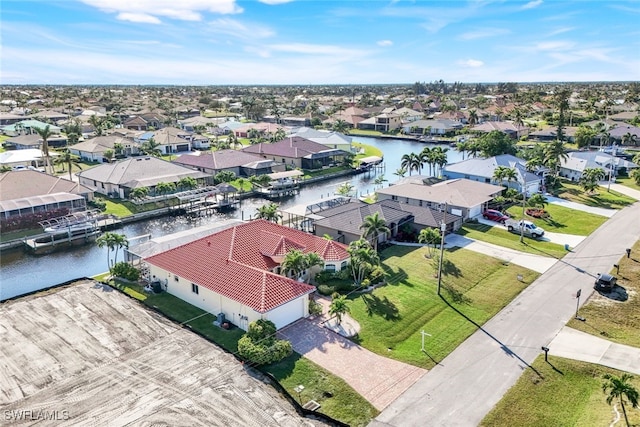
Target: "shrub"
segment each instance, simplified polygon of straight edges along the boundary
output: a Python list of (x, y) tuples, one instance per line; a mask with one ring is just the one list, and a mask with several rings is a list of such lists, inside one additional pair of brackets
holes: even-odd
[(97, 198), (96, 198), (92, 201), (88, 202), (88, 205), (95, 208), (100, 210), (101, 211), (105, 211), (107, 206), (106, 207), (106, 203), (103, 199)]
[(309, 304), (308, 308), (311, 315), (321, 315), (322, 313), (322, 309), (323, 309), (321, 304), (312, 299), (309, 299)]
[(138, 281), (140, 273), (138, 269), (126, 262), (122, 261), (117, 263), (110, 269), (111, 275), (117, 277), (122, 278), (129, 281)]
[(324, 284), (320, 284), (322, 285), (318, 285), (317, 289), (320, 294), (323, 295), (327, 296), (332, 294), (335, 291), (333, 286), (331, 286)]
[(238, 343), (238, 351), (240, 356), (253, 363), (260, 365), (278, 362), (291, 354), (293, 350), (290, 341), (276, 339), (276, 328), (273, 322), (261, 319), (250, 323), (247, 333), (241, 337)]

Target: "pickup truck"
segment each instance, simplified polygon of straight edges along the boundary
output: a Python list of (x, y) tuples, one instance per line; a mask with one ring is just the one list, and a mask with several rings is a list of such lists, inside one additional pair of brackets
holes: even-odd
[(533, 223), (527, 220), (523, 220), (507, 219), (504, 223), (508, 230), (508, 231), (520, 234), (522, 229), (524, 235), (533, 238), (539, 238), (543, 236), (545, 232), (542, 228), (538, 227)]

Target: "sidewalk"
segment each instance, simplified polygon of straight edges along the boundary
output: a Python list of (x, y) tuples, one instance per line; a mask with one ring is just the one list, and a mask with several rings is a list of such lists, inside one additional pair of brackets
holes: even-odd
[(549, 350), (549, 354), (556, 356), (592, 363), (598, 364), (631, 373), (640, 375), (640, 348), (619, 344), (565, 326), (548, 345)]
[[(640, 191), (626, 186), (621, 184), (611, 183), (610, 188), (612, 190), (640, 201)], [(606, 188), (607, 184), (606, 181), (600, 183), (601, 186)]]
[(609, 218), (619, 211), (618, 210), (612, 209), (608, 209), (596, 207), (589, 206), (579, 203), (570, 201), (545, 194), (545, 197), (549, 203), (562, 206), (571, 209), (578, 210), (599, 215)]

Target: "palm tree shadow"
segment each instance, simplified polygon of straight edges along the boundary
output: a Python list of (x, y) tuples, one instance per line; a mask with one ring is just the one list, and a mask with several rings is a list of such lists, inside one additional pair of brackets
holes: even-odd
[(366, 307), (367, 313), (370, 316), (377, 315), (382, 317), (386, 320), (396, 321), (400, 319), (399, 310), (395, 304), (389, 300), (386, 296), (382, 299), (373, 294), (363, 294), (361, 297)]
[(525, 366), (529, 368), (535, 372), (540, 378), (544, 378), (542, 374), (513, 351), (505, 344), (486, 330), (479, 324), (455, 307), (445, 298), (441, 294), (440, 297), (449, 307), (460, 315), (475, 326), (494, 341), (499, 344), (501, 349), (508, 355), (517, 359)]
[(462, 271), (451, 261), (445, 258), (442, 262), (442, 271), (444, 275), (449, 275), (458, 278), (463, 276)]
[(473, 301), (463, 293), (451, 286), (443, 283), (441, 286), (447, 293), (454, 303), (461, 304), (469, 304)]

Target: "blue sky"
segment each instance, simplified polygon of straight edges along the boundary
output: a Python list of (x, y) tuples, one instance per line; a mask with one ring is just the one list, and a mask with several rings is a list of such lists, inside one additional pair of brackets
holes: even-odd
[(444, 1), (202, 0), (2, 0), (0, 23), (0, 81), (4, 84), (166, 84), (189, 85), (244, 84), (362, 84), (427, 82), (442, 79), (447, 82), (636, 81), (640, 79), (640, 1), (503, 0)]

